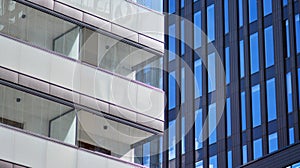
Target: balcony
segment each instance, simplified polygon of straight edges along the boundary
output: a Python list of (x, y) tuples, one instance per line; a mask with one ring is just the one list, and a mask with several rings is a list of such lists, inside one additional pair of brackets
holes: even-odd
[[(120, 117), (141, 124), (146, 124), (153, 120), (162, 125), (164, 118), (163, 114), (164, 106), (164, 92), (160, 89), (162, 81), (162, 73), (161, 69), (162, 63), (162, 56), (152, 51), (145, 50), (136, 46), (90, 29), (64, 20), (12, 1), (4, 1), (5, 4), (0, 17), (1, 24), (0, 49), (5, 54), (1, 54), (0, 59), (1, 59), (0, 66), (10, 70), (45, 83), (49, 87), (58, 87), (75, 93), (81, 95), (85, 95), (102, 103), (96, 110)], [(81, 105), (83, 102), (75, 97), (72, 101)], [(47, 94), (51, 94), (49, 90), (45, 89)]]

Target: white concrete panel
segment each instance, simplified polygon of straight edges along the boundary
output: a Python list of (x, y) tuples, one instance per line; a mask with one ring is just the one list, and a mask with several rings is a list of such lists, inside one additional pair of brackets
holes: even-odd
[[(97, 71), (95, 77), (95, 93), (96, 97), (100, 99), (101, 100), (106, 100), (110, 102), (111, 100), (111, 94), (112, 87), (111, 83), (114, 77), (111, 75), (101, 71)], [(103, 82), (104, 81), (106, 82)]]
[(32, 74), (36, 75), (33, 77), (37, 77), (40, 79), (45, 80), (49, 80), (50, 76), (50, 71), (49, 73), (50, 66), (49, 61), (50, 63), (51, 55), (42, 50), (35, 50), (35, 52), (32, 52), (32, 47), (24, 45), (21, 45), (21, 54), (19, 58), (20, 66), (20, 71), (25, 74)]
[(81, 83), (80, 89), (81, 87), (80, 91), (84, 93), (93, 97), (95, 97), (95, 91), (94, 91), (96, 86), (95, 85), (95, 78), (96, 72), (97, 70), (93, 68), (86, 66), (82, 65), (78, 65), (77, 64), (76, 69), (81, 72), (74, 75), (80, 75), (80, 85)]
[(108, 162), (106, 158), (97, 156), (98, 155), (92, 154), (90, 153), (85, 151), (79, 150), (78, 153), (77, 164), (77, 168), (87, 168), (87, 164), (89, 168), (96, 168), (103, 167), (107, 167)]
[(0, 158), (6, 160), (12, 161), (14, 156), (14, 147), (15, 149), (14, 140), (14, 133), (12, 131), (2, 127), (0, 127), (0, 150)]
[(17, 42), (12, 40), (8, 40), (6, 37), (0, 36), (0, 52), (1, 50), (0, 59), (1, 57), (0, 65), (5, 67), (10, 68), (15, 70), (19, 70), (19, 59), (21, 52), (21, 47), (20, 49), (21, 44)]
[(75, 81), (73, 80), (75, 79), (74, 76), (78, 74), (73, 73), (75, 72), (76, 62), (74, 62), (64, 58), (52, 55), (47, 55), (52, 58), (51, 59), (50, 79), (50, 82), (70, 89), (73, 90), (73, 85)]
[(45, 167), (46, 159), (46, 149), (47, 145), (46, 141), (32, 136), (16, 132), (15, 137), (14, 159), (18, 163), (22, 165), (28, 165), (31, 167), (36, 168)]
[(77, 150), (73, 148), (62, 145), (52, 142), (48, 141), (47, 144), (47, 153), (46, 164), (45, 168), (72, 168), (76, 167), (77, 161)]

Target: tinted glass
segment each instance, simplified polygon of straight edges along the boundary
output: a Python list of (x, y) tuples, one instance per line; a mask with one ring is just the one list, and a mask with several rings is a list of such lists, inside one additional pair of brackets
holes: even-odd
[(227, 162), (228, 166), (226, 167), (231, 168), (232, 168), (232, 151), (228, 151), (227, 156)]
[(258, 41), (258, 33), (255, 33), (250, 36), (250, 62), (251, 74), (255, 73), (259, 71), (259, 58)]
[(225, 23), (224, 28), (225, 34), (229, 32), (229, 19), (228, 4), (228, 0), (224, 0), (224, 23), (225, 21), (224, 25)]
[(175, 1), (173, 0), (169, 0), (169, 13), (175, 13)]
[(202, 109), (200, 109), (196, 111), (195, 114), (195, 148), (196, 150), (202, 148), (202, 137), (201, 132), (202, 134), (201, 130), (202, 132)]
[(241, 119), (242, 117), (241, 123), (242, 127), (242, 131), (246, 130), (246, 101), (245, 92), (242, 92), (241, 95)]
[(243, 148), (243, 164), (247, 163), (248, 162), (247, 155), (248, 157), (247, 152), (247, 145), (244, 145)]
[(207, 32), (208, 42), (214, 41), (215, 39), (215, 26), (214, 11), (214, 4), (213, 4), (207, 7)]
[(212, 103), (214, 104), (209, 105), (209, 111), (208, 115), (209, 121), (209, 144), (211, 144), (216, 143), (217, 137), (216, 122), (216, 103)]
[(195, 77), (196, 78), (195, 81), (195, 98), (197, 98), (201, 96), (202, 96), (202, 64), (201, 59), (197, 59), (199, 60), (195, 61), (194, 65)]
[(231, 108), (230, 102), (230, 98), (227, 98), (226, 101), (226, 110), (227, 124), (227, 136), (231, 136), (231, 113), (230, 106)]
[(243, 25), (243, 10), (244, 12), (243, 7), (243, 0), (239, 0), (239, 26), (242, 27)]
[(244, 42), (245, 41), (241, 40), (239, 45), (240, 47), (240, 76), (242, 79), (245, 75), (245, 71), (244, 73), (245, 70), (244, 65)]
[(217, 155), (210, 157), (209, 160), (209, 168), (217, 168), (218, 164), (217, 163)]
[(203, 161), (202, 160), (197, 162), (196, 163), (195, 167), (198, 168), (203, 168)]
[(169, 76), (169, 86), (168, 90), (169, 88), (168, 97), (169, 109), (175, 108), (176, 104), (176, 86), (175, 73), (174, 71), (170, 73)]
[(176, 128), (175, 130), (176, 126), (176, 121), (174, 120), (172, 121), (170, 121), (169, 124), (169, 160), (171, 160), (175, 158), (176, 154), (175, 155), (176, 151), (176, 132), (175, 134)]
[(296, 49), (297, 53), (300, 53), (300, 14), (296, 14), (298, 15), (295, 15), (295, 22), (296, 36)]
[(286, 74), (286, 84), (287, 100), (287, 109), (289, 113), (293, 111), (292, 96), (292, 85), (291, 76), (291, 72), (290, 72)]
[(287, 56), (285, 57), (290, 57), (290, 37), (289, 28), (289, 24), (288, 20), (285, 20), (285, 30), (286, 42), (286, 46), (287, 54), (286, 52)]
[(216, 88), (216, 74), (215, 59), (215, 53), (213, 53), (208, 55), (208, 93), (213, 92)]
[(253, 158), (256, 159), (263, 156), (261, 155), (263, 154), (262, 151), (262, 139), (256, 139), (258, 140), (254, 140), (253, 143)]
[(265, 42), (265, 67), (267, 68), (273, 65), (274, 65), (274, 49), (273, 32), (273, 28), (272, 26), (268, 26), (270, 27), (265, 28), (264, 32)]
[(253, 128), (259, 126), (261, 123), (261, 111), (260, 107), (261, 109), (260, 94), (260, 86), (258, 85), (256, 85), (252, 87), (252, 120)]
[(268, 121), (271, 121), (276, 119), (277, 118), (276, 109), (276, 91), (275, 82), (275, 78), (273, 78), (267, 81), (267, 107), (268, 117)]
[(226, 69), (225, 67), (226, 75), (226, 84), (229, 84), (230, 82), (230, 52), (229, 47), (226, 47), (225, 50), (225, 59)]
[(272, 0), (263, 0), (263, 2), (264, 16), (265, 16), (272, 13)]
[(175, 55), (176, 51), (175, 48), (176, 44), (175, 39), (175, 24), (171, 25), (169, 27), (169, 61), (171, 61), (175, 59)]
[(294, 144), (294, 128), (289, 128), (289, 144)]
[(184, 55), (185, 53), (185, 35), (184, 30), (185, 32), (185, 24), (184, 20), (181, 20), (181, 38), (180, 36), (181, 42), (181, 55)]
[(249, 19), (249, 23), (251, 23), (257, 20), (257, 0), (248, 0)]
[(201, 38), (202, 40), (201, 35), (201, 11), (199, 11), (195, 13), (194, 16), (194, 26), (195, 24), (194, 31), (194, 47), (195, 49), (201, 47)]
[(277, 133), (272, 133), (274, 134), (269, 135), (269, 153), (271, 153), (277, 150), (278, 150), (278, 140)]

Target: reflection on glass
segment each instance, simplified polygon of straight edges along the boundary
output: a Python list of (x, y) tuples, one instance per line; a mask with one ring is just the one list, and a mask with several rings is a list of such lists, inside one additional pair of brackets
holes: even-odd
[(269, 153), (271, 153), (277, 150), (278, 150), (278, 142), (277, 131), (276, 133), (270, 134), (269, 137)]
[(268, 79), (266, 88), (267, 90), (267, 108), (268, 118), (268, 122), (269, 122), (276, 119), (277, 118), (276, 109), (276, 91), (275, 78), (273, 78), (269, 80)]
[(243, 25), (243, 11), (244, 13), (243, 6), (243, 0), (239, 0), (238, 4), (239, 2), (239, 27), (242, 27)]
[(198, 60), (194, 62), (194, 67), (195, 79), (196, 77), (195, 82), (195, 98), (199, 98), (198, 97), (202, 96), (202, 63), (201, 59), (198, 59)]
[(286, 87), (287, 103), (287, 107), (288, 113), (294, 112), (293, 111), (292, 96), (292, 85), (291, 72), (288, 72), (286, 75)]
[(240, 78), (243, 78), (245, 75), (244, 59), (244, 42), (242, 39), (239, 43), (240, 48), (238, 49), (240, 49), (239, 51), (240, 53), (239, 52), (240, 60)]
[(216, 87), (216, 67), (215, 62), (216, 64), (215, 57), (215, 53), (213, 53), (208, 55), (208, 71), (207, 69), (208, 73), (208, 93), (215, 91)]
[(225, 21), (224, 25), (225, 23), (224, 30), (225, 28), (225, 33), (226, 35), (229, 31), (229, 13), (228, 8), (229, 10), (228, 5), (228, 0), (224, 0), (224, 23)]
[(176, 126), (176, 121), (174, 120), (172, 121), (170, 121), (169, 124), (169, 160), (171, 160), (175, 158), (176, 156), (176, 131), (175, 133), (176, 129), (175, 130)]
[(263, 0), (263, 7), (264, 11), (262, 12), (264, 12), (264, 16), (266, 16), (272, 13), (272, 0)]
[(248, 0), (248, 4), (249, 18), (249, 23), (251, 23), (257, 20), (257, 0)]
[(296, 49), (297, 53), (300, 53), (300, 14), (296, 14), (295, 17), (295, 25), (296, 39)]
[(209, 158), (209, 168), (217, 168), (218, 167), (217, 156), (218, 155), (215, 155)]
[(168, 99), (169, 109), (175, 108), (176, 104), (176, 86), (175, 71), (174, 71), (170, 73), (169, 76), (169, 86)]
[(216, 126), (217, 128), (216, 121), (216, 103), (212, 103), (214, 104), (210, 104), (209, 107), (208, 117), (209, 121), (209, 145), (214, 144), (212, 143), (216, 143), (217, 139), (217, 131)]
[(226, 47), (225, 50), (225, 63), (226, 67), (225, 65), (226, 77), (226, 84), (229, 84), (230, 82), (230, 52), (229, 47)]
[(241, 119), (242, 117), (241, 123), (242, 127), (242, 131), (245, 131), (246, 129), (246, 101), (245, 92), (242, 92), (241, 95)]
[(201, 148), (202, 148), (202, 109), (200, 109), (196, 111), (195, 114), (195, 150), (197, 150)]
[(285, 29), (286, 43), (286, 48), (287, 54), (286, 52), (287, 56), (285, 57), (290, 57), (290, 37), (289, 28), (289, 24), (288, 20), (285, 20)]
[(227, 125), (227, 135), (228, 137), (231, 136), (231, 108), (230, 110), (231, 107), (230, 102), (230, 98), (227, 98), (226, 101), (226, 111)]
[(261, 125), (261, 111), (260, 107), (261, 109), (260, 94), (260, 85), (256, 85), (252, 87), (252, 123), (253, 128), (257, 127), (257, 126)]
[(256, 159), (260, 157), (262, 157), (262, 139), (260, 138), (261, 139), (254, 140), (253, 143), (253, 158)]
[(294, 128), (289, 128), (289, 142), (290, 146), (292, 144), (294, 144)]
[(259, 71), (259, 53), (258, 38), (258, 34), (257, 32), (251, 35), (250, 36), (250, 66), (251, 74), (253, 74)]
[(228, 168), (232, 168), (232, 151), (228, 151), (227, 156), (227, 166)]
[(199, 168), (203, 168), (203, 160), (196, 162), (196, 166), (194, 167)]
[(274, 27), (270, 26), (266, 28), (265, 28), (264, 32), (265, 48), (265, 67), (267, 68), (273, 65), (274, 65), (274, 47), (273, 32), (273, 28)]
[(214, 41), (215, 39), (215, 23), (214, 12), (215, 14), (214, 8), (214, 4), (213, 4), (207, 7), (207, 34), (208, 42)]
[(244, 145), (243, 148), (243, 164), (246, 164), (248, 161), (247, 156), (248, 158), (247, 149), (247, 145)]
[(194, 31), (194, 49), (196, 49), (200, 47), (201, 47), (201, 38), (202, 40), (201, 35), (202, 34), (201, 31), (202, 33), (201, 28), (201, 11), (197, 11), (199, 12), (194, 13), (194, 26), (195, 24)]

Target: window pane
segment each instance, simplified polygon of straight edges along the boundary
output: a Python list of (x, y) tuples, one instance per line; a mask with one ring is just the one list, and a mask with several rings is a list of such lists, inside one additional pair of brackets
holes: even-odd
[(200, 109), (196, 111), (195, 114), (195, 149), (197, 150), (201, 148), (202, 148), (202, 133), (201, 135), (202, 131), (201, 133), (202, 129), (202, 109)]
[(255, 33), (250, 36), (250, 60), (251, 74), (252, 74), (259, 71), (259, 58), (258, 41), (258, 33)]
[(282, 0), (283, 2), (283, 6), (286, 6), (288, 4), (288, 0)]
[(260, 106), (261, 108), (260, 101), (260, 86), (258, 85), (256, 85), (252, 87), (252, 120), (253, 128), (257, 126), (261, 125), (261, 115)]
[(267, 106), (268, 118), (268, 122), (269, 122), (276, 119), (277, 118), (276, 111), (276, 93), (275, 78), (273, 78), (267, 81)]
[(229, 47), (226, 47), (225, 51), (225, 55), (226, 69), (226, 84), (229, 84), (230, 82), (230, 52)]
[(265, 28), (264, 32), (265, 40), (265, 58), (266, 68), (270, 67), (270, 66), (274, 65), (274, 49), (273, 32), (273, 28), (274, 27), (270, 26), (266, 28)]
[(209, 160), (209, 168), (217, 168), (217, 155), (210, 157)]
[(149, 167), (150, 167), (150, 143), (149, 142), (144, 144), (143, 145), (143, 165)]
[(248, 162), (247, 155), (248, 157), (247, 152), (247, 145), (244, 145), (243, 148), (243, 164), (247, 163)]
[(209, 105), (209, 111), (208, 115), (209, 119), (209, 144), (211, 144), (216, 143), (217, 137), (216, 122), (216, 103), (212, 103), (214, 104)]
[(251, 23), (257, 20), (257, 0), (248, 0), (249, 14), (249, 23)]
[(254, 140), (253, 145), (253, 155), (254, 159), (256, 159), (260, 157), (262, 157), (262, 139), (260, 138), (261, 139)]
[(287, 108), (289, 113), (293, 111), (292, 96), (292, 85), (291, 76), (291, 72), (290, 72), (286, 74), (286, 84), (287, 100), (287, 106), (288, 106)]
[(239, 0), (239, 27), (242, 27), (243, 25), (243, 10), (244, 12), (243, 7), (243, 0)]
[(184, 6), (184, 0), (181, 0), (181, 8), (185, 7)]
[(242, 131), (246, 130), (246, 101), (245, 92), (242, 92), (241, 95), (241, 115), (242, 119), (241, 123), (242, 127)]
[(169, 0), (169, 13), (175, 13), (175, 1), (173, 0)]
[(203, 168), (203, 160), (202, 160), (198, 162), (196, 162), (196, 168)]
[(215, 39), (215, 25), (214, 20), (215, 22), (214, 15), (214, 4), (213, 4), (207, 7), (207, 32), (208, 42), (214, 41)]
[(201, 35), (201, 11), (199, 11), (195, 13), (194, 16), (194, 26), (195, 24), (194, 31), (194, 47), (195, 49), (201, 47), (201, 38), (202, 40)]
[(231, 168), (232, 168), (232, 151), (228, 151), (227, 157), (228, 155), (227, 160), (228, 166), (226, 167)]
[(168, 97), (169, 109), (175, 108), (176, 104), (176, 86), (175, 73), (174, 71), (170, 73), (169, 76), (169, 92)]
[(288, 20), (285, 20), (285, 29), (286, 43), (287, 57), (290, 57), (290, 37), (289, 28), (289, 24)]
[(180, 89), (181, 95), (181, 103), (182, 105), (185, 101), (185, 69), (183, 66), (181, 69), (181, 85)]
[(245, 73), (244, 70), (245, 72), (244, 67), (244, 42), (242, 39), (240, 42), (240, 76), (242, 79), (245, 75)]
[(215, 73), (216, 75), (215, 71), (216, 67), (215, 66), (215, 53), (211, 53), (213, 54), (209, 54), (208, 57), (208, 93), (213, 92), (216, 88), (215, 89), (216, 85), (216, 78)]
[(272, 13), (272, 0), (263, 0), (264, 13), (264, 17), (265, 16)]
[(202, 63), (201, 59), (197, 59), (199, 60), (195, 61), (194, 65), (195, 77), (196, 78), (195, 81), (195, 98), (197, 98), (201, 96), (202, 96)]
[(224, 0), (224, 20), (225, 24), (224, 29), (225, 29), (225, 33), (226, 35), (229, 31), (229, 19), (228, 4), (228, 0)]
[(176, 154), (175, 155), (176, 151), (176, 132), (175, 134), (176, 128), (175, 130), (176, 126), (176, 121), (174, 120), (172, 121), (170, 121), (169, 124), (169, 160), (171, 160), (175, 158)]
[(277, 133), (272, 133), (274, 134), (269, 135), (269, 153), (271, 153), (277, 150), (278, 150), (278, 142), (277, 138), (278, 140)]
[(181, 126), (181, 132), (182, 136), (181, 134), (181, 140), (182, 154), (185, 154), (185, 117), (182, 117), (182, 119), (181, 123), (182, 121)]
[(231, 113), (230, 106), (231, 108), (230, 103), (230, 98), (227, 98), (226, 101), (226, 109), (227, 123), (227, 135), (228, 137), (231, 136)]
[(185, 35), (184, 30), (185, 32), (185, 28), (184, 24), (185, 26), (184, 20), (181, 20), (181, 55), (184, 55), (185, 53)]
[(295, 15), (295, 27), (296, 31), (295, 29), (296, 33), (296, 45), (297, 51), (296, 49), (297, 53), (300, 53), (300, 14), (296, 14), (298, 15)]
[(294, 144), (294, 128), (289, 128), (289, 142), (290, 146), (292, 144)]
[(175, 47), (176, 46), (175, 39), (175, 24), (173, 24), (169, 26), (169, 61), (171, 61), (175, 59), (176, 52)]

